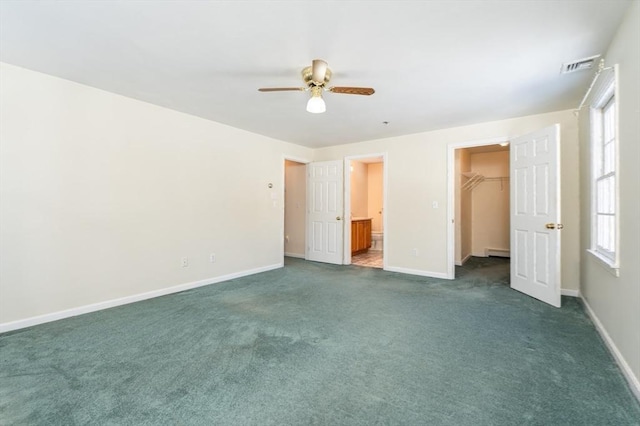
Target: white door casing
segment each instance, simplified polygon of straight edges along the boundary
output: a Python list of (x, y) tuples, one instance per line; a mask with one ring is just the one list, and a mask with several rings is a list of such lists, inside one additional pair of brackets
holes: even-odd
[(559, 162), (560, 126), (557, 124), (511, 140), (510, 154), (511, 194), (511, 288), (557, 307), (561, 305), (560, 256), (560, 198)]
[(342, 264), (343, 256), (343, 246), (344, 224), (343, 216), (344, 174), (342, 161), (327, 161), (323, 162), (308, 163), (307, 168), (308, 175), (307, 186), (307, 243), (306, 260), (337, 264)]

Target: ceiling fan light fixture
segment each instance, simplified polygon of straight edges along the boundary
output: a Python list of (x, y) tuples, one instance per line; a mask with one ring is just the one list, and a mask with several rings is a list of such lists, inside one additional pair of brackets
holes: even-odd
[(326, 105), (324, 101), (321, 96), (319, 97), (315, 97), (315, 96), (310, 98), (307, 104), (306, 110), (311, 113), (324, 113), (326, 110)]
[(311, 88), (312, 95), (307, 104), (306, 110), (311, 113), (324, 113), (326, 110), (326, 105), (322, 97), (322, 88), (318, 86), (315, 86)]

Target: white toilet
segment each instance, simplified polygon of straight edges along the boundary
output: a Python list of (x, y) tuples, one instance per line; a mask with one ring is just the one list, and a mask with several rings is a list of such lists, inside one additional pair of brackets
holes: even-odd
[(378, 232), (372, 231), (371, 236), (371, 250), (383, 251), (383, 232)]

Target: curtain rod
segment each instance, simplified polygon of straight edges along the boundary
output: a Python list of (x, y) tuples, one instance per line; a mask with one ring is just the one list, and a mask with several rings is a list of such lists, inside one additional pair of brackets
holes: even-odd
[(605, 71), (614, 68), (612, 67), (605, 67), (604, 65), (605, 63), (604, 58), (601, 58), (598, 65), (598, 69), (595, 74), (592, 81), (581, 102), (577, 109), (573, 111), (576, 116), (578, 116), (580, 110), (583, 108), (586, 101), (596, 82), (601, 73)]

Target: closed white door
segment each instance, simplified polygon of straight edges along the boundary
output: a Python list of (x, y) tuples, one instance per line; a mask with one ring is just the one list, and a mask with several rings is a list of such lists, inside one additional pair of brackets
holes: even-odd
[(512, 140), (510, 149), (511, 197), (511, 287), (528, 295), (557, 307), (561, 305), (560, 258), (560, 204), (559, 159), (560, 128), (558, 124)]
[(343, 161), (328, 161), (307, 164), (308, 177), (307, 196), (307, 244), (306, 259), (316, 261), (337, 264), (342, 264), (343, 256), (343, 237), (344, 233), (343, 206), (344, 193), (343, 178)]

